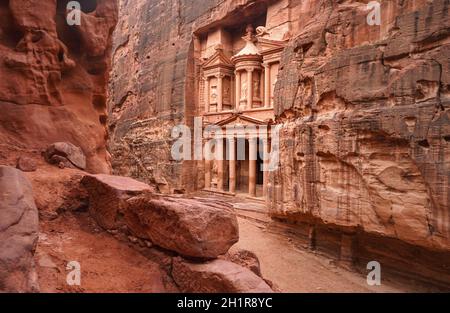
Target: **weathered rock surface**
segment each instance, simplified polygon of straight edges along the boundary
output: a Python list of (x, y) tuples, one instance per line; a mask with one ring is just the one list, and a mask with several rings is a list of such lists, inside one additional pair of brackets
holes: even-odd
[(433, 249), (450, 250), (449, 180), (450, 169), (448, 165), (450, 121), (449, 79), (448, 74), (450, 52), (448, 42), (450, 20), (447, 1), (384, 1), (381, 9), (383, 22), (381, 27), (368, 25), (365, 21), (367, 12), (363, 3), (356, 5), (321, 6), (311, 3), (311, 12), (315, 22), (304, 29), (285, 51), (277, 86), (276, 111), (279, 121), (283, 123), (280, 146), (281, 166), (273, 175), (271, 193), (271, 213), (275, 216), (285, 216), (297, 219), (317, 218), (324, 223), (354, 228), (361, 227), (364, 231), (400, 239), (407, 242)]
[(11, 167), (0, 166), (0, 292), (35, 292), (39, 291), (34, 265), (33, 256), (38, 238), (38, 213), (34, 201), (32, 188), (30, 183), (22, 172)]
[(239, 236), (237, 220), (231, 207), (189, 199), (159, 196), (153, 195), (154, 189), (148, 185), (129, 178), (109, 175), (87, 175), (82, 180), (82, 185), (88, 190), (90, 202), (89, 210), (91, 214), (101, 226), (107, 230), (121, 230), (125, 228), (135, 236), (139, 238), (148, 240), (161, 247), (188, 257), (213, 258), (226, 253), (231, 246), (238, 241)]
[[(111, 33), (117, 21), (117, 5), (115, 0), (95, 0), (93, 11), (88, 14), (83, 13), (81, 26), (69, 26), (66, 20), (66, 7), (68, 0), (57, 1), (53, 0), (38, 1), (34, 0), (1, 0), (0, 5), (0, 91), (0, 162), (14, 166), (18, 155), (40, 158), (40, 152), (55, 142), (69, 141), (85, 150), (87, 159), (87, 170), (95, 172), (110, 172), (110, 166), (105, 145), (106, 137), (106, 87), (110, 65)], [(82, 1), (82, 10), (87, 10), (88, 1)]]
[(237, 219), (230, 206), (220, 205), (212, 202), (206, 203), (197, 200), (146, 195), (129, 198), (127, 211), (139, 221), (139, 227), (133, 227), (134, 223), (128, 225), (132, 229), (139, 229), (139, 233), (143, 233), (156, 245), (188, 257), (209, 258), (214, 258), (227, 252), (231, 246), (239, 240), (239, 233)]
[(244, 7), (249, 6), (248, 10), (260, 10), (262, 1), (246, 0), (228, 0), (221, 2), (220, 7), (218, 1), (186, 0), (170, 0), (166, 1), (136, 1), (132, 7), (127, 1), (121, 1), (119, 10), (121, 16), (114, 35), (113, 60), (113, 69), (110, 81), (108, 102), (109, 116), (108, 122), (109, 132), (109, 150), (112, 156), (113, 172), (118, 175), (135, 177), (158, 186), (161, 193), (176, 193), (194, 190), (203, 177), (195, 167), (195, 162), (179, 162), (172, 159), (171, 154), (172, 141), (170, 132), (174, 126), (182, 124), (193, 125), (193, 115), (196, 111), (194, 105), (196, 94), (194, 77), (195, 73), (193, 62), (194, 55), (193, 48), (195, 41), (192, 32), (210, 23), (224, 19), (231, 13), (235, 13)]
[(37, 166), (36, 162), (32, 159), (28, 157), (19, 157), (17, 160), (16, 168), (19, 169), (24, 172), (33, 172), (37, 170)]
[(249, 269), (257, 275), (261, 277), (262, 277), (259, 259), (258, 258), (255, 253), (251, 251), (239, 249), (240, 250), (233, 251), (229, 251), (224, 257), (224, 259), (245, 267)]
[(68, 212), (83, 212), (88, 210), (89, 202), (89, 197), (86, 190), (81, 186), (80, 181), (87, 174), (80, 170), (67, 168), (63, 170), (51, 165), (43, 164), (37, 171), (28, 173), (26, 175), (30, 181), (33, 187), (34, 199), (39, 212), (40, 221), (53, 220), (63, 213)]
[(110, 175), (98, 174), (100, 175), (87, 175), (82, 178), (81, 183), (89, 193), (89, 212), (100, 225), (107, 230), (115, 230), (119, 229), (126, 224), (123, 218), (126, 207), (126, 200), (134, 196), (141, 194), (146, 191), (150, 192), (155, 190), (148, 185), (130, 178)]
[[(353, 232), (360, 243), (356, 250), (400, 270), (430, 277), (448, 284), (448, 254), (450, 250), (449, 188), (450, 118), (449, 75), (449, 29), (448, 1), (386, 1), (381, 6), (382, 26), (369, 26), (366, 22), (368, 12), (364, 3), (326, 5), (324, 1), (310, 2), (308, 15), (315, 23), (305, 23), (303, 29), (285, 50), (275, 92), (275, 108), (278, 120), (283, 126), (280, 136), (280, 168), (270, 178), (270, 212), (272, 216), (312, 225), (325, 224), (337, 230)], [(340, 237), (321, 234), (313, 237), (313, 241), (336, 240), (341, 242), (341, 258), (349, 258), (348, 251), (352, 250), (347, 236)], [(429, 249), (430, 255), (423, 250), (417, 257), (413, 246)], [(355, 235), (362, 231), (371, 235)], [(408, 266), (400, 260), (408, 260)]]
[(174, 258), (173, 263), (172, 275), (176, 283), (183, 292), (206, 293), (272, 293), (273, 291), (262, 278), (246, 268), (228, 261), (219, 259), (204, 263), (194, 263), (178, 258)]
[(45, 152), (45, 158), (47, 162), (51, 164), (55, 164), (66, 167), (73, 168), (86, 169), (86, 158), (81, 148), (67, 142), (58, 142), (50, 145)]

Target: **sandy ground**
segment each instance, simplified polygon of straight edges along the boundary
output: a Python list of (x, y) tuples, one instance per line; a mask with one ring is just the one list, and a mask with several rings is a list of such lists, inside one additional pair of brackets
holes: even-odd
[(260, 261), (263, 276), (273, 282), (284, 292), (300, 292), (304, 293), (315, 292), (341, 292), (345, 293), (360, 292), (407, 292), (428, 291), (426, 288), (412, 284), (405, 284), (405, 282), (397, 282), (382, 276), (382, 286), (369, 286), (364, 275), (356, 272), (350, 271), (336, 265), (334, 260), (330, 259), (323, 255), (302, 249), (295, 240), (282, 234), (278, 234), (268, 231), (266, 227), (244, 218), (238, 218), (240, 229), (240, 241), (231, 249), (247, 249), (257, 254)]
[[(101, 230), (86, 213), (79, 213), (75, 214), (67, 213), (52, 221), (41, 222), (41, 230), (35, 258), (37, 267), (41, 292), (87, 292), (91, 293), (104, 292), (150, 292), (160, 292), (175, 291), (174, 287), (167, 277), (160, 269), (159, 265), (149, 260), (127, 244), (117, 240), (111, 235)], [(69, 286), (66, 282), (66, 278), (70, 271), (65, 268), (70, 261), (78, 261), (81, 267), (81, 286)]]

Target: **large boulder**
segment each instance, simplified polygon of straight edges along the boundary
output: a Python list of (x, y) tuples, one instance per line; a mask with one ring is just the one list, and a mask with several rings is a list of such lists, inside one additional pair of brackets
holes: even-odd
[(149, 194), (145, 194), (127, 200), (128, 212), (140, 223), (138, 230), (145, 233), (154, 244), (188, 257), (215, 258), (227, 252), (239, 239), (239, 232), (237, 219), (231, 207), (227, 205), (177, 197), (154, 196)]
[(130, 178), (107, 175), (87, 175), (81, 180), (82, 184), (87, 190), (89, 194), (89, 212), (105, 230), (121, 230), (126, 229), (138, 238), (149, 240), (158, 246), (177, 253), (187, 257), (202, 258), (214, 258), (227, 252), (231, 246), (237, 242), (239, 238), (237, 219), (230, 205), (209, 202), (204, 200), (186, 199), (178, 197), (155, 195), (155, 188)]
[(154, 188), (144, 183), (135, 180), (131, 178), (100, 174), (98, 175), (87, 175), (82, 178), (81, 183), (89, 193), (89, 211), (92, 217), (106, 230), (115, 230), (127, 225), (123, 219), (124, 211), (127, 208), (126, 201), (130, 198), (146, 192), (153, 192)]
[(10, 167), (0, 166), (0, 292), (38, 292), (37, 276), (34, 267), (33, 256), (38, 238), (38, 212), (34, 202), (31, 184), (21, 171)]
[(172, 276), (182, 292), (207, 293), (269, 293), (273, 292), (269, 285), (260, 277), (247, 268), (225, 260), (218, 259), (204, 263), (195, 263), (178, 258), (173, 259)]
[(55, 164), (66, 167), (73, 168), (78, 168), (84, 170), (86, 169), (86, 158), (81, 148), (67, 142), (57, 142), (49, 146), (45, 152), (45, 158), (47, 162), (51, 164)]

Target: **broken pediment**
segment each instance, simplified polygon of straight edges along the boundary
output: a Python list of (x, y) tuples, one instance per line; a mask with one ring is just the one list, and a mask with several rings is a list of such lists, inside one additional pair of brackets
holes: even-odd
[(286, 41), (273, 40), (265, 38), (258, 38), (258, 47), (260, 51), (261, 54), (267, 54), (274, 53), (279, 51), (281, 52), (284, 48), (286, 44)]

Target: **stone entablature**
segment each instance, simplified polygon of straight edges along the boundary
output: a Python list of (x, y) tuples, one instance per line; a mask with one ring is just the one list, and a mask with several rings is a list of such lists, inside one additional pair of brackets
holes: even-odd
[[(204, 161), (205, 177), (205, 190), (225, 192), (235, 195), (238, 189), (252, 197), (265, 197), (267, 193), (267, 188), (269, 180), (268, 172), (260, 169), (263, 164), (258, 164), (258, 154), (262, 151), (269, 154), (271, 143), (271, 127), (274, 123), (271, 118), (260, 119), (268, 116), (268, 110), (259, 110), (259, 118), (241, 113), (229, 113), (225, 115), (210, 115), (208, 120), (204, 121), (204, 128), (210, 125), (218, 127), (222, 130), (222, 134), (212, 133), (208, 135), (204, 138), (204, 144), (205, 150), (215, 155), (220, 148), (218, 154), (224, 157), (218, 159), (212, 156), (206, 157)], [(211, 150), (211, 147), (206, 147), (211, 138), (215, 140), (219, 139), (219, 143), (214, 143), (214, 154)], [(243, 144), (248, 146), (244, 151), (240, 151), (236, 150)], [(246, 186), (242, 186), (239, 182), (245, 175)], [(257, 185), (261, 185), (262, 189), (262, 194), (258, 195), (257, 190)], [(262, 182), (258, 182), (258, 172), (262, 173)], [(228, 126), (233, 132), (233, 136), (227, 133)], [(242, 170), (241, 162), (245, 162), (246, 168)], [(267, 132), (264, 138), (261, 137), (261, 131)], [(259, 161), (268, 163), (268, 159)], [(253, 126), (251, 129), (244, 127)], [(244, 152), (245, 157), (241, 158)]]

